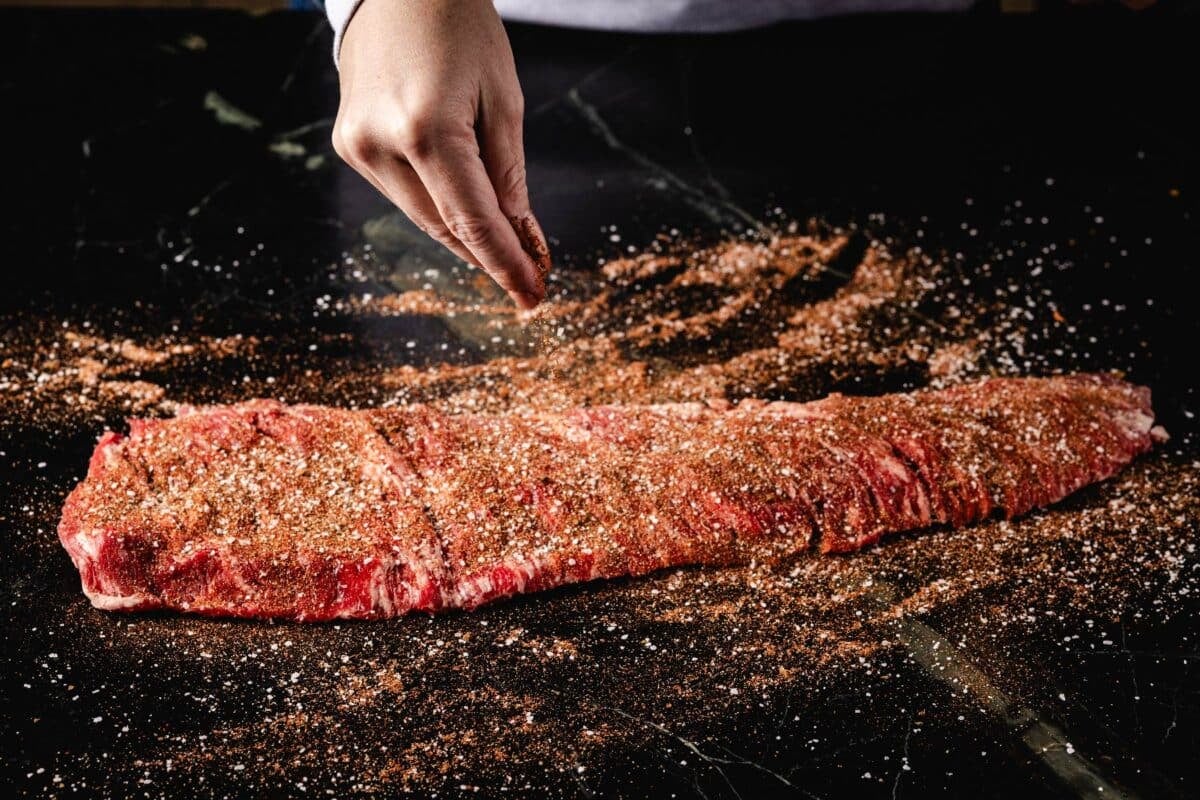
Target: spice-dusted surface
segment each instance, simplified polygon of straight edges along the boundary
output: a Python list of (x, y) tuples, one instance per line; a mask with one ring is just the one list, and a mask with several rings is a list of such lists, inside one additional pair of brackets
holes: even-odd
[[(421, 239), (331, 155), (327, 136), (336, 100), (325, 29), (310, 15), (7, 13), (3, 14), (1, 102), (21, 124), (4, 126), (8, 193), (1, 225), (8, 286), (0, 301), (0, 511), (3, 647), (0, 657), (0, 782), (26, 795), (335, 795), (371, 791), (487, 795), (809, 796), (1127, 792), (1143, 796), (1193, 795), (1198, 737), (1195, 531), (1200, 517), (1192, 346), (1200, 330), (1179, 279), (1194, 267), (1196, 131), (1168, 78), (1195, 72), (1194, 21), (1082, 17), (1088, 36), (1021, 19), (1000, 32), (956, 20), (855, 21), (714, 39), (647, 40), (516, 29), (513, 38), (530, 108), (527, 136), (534, 201), (558, 255), (551, 309), (531, 325), (513, 316), (501, 296)], [(319, 626), (221, 622), (166, 615), (110, 616), (91, 609), (53, 529), (100, 430), (127, 415), (168, 414), (177, 403), (230, 402), (258, 395), (363, 408), (420, 399), (451, 410), (739, 396), (809, 400), (828, 391), (877, 392), (956, 383), (985, 373), (1032, 374), (1113, 368), (1154, 389), (1156, 412), (1174, 438), (1115, 479), (1026, 519), (900, 537), (853, 558), (803, 558), (771, 567), (689, 570), (575, 588), (436, 618)], [(809, 238), (791, 253), (762, 244), (762, 230)]]
[(942, 524), (961, 527), (999, 515), (1011, 520), (1112, 476), (1168, 437), (1151, 416), (1150, 391), (1102, 374), (980, 380), (943, 390), (860, 397), (837, 395), (812, 403), (744, 401), (577, 407), (563, 414), (523, 409), (504, 414), (439, 413), (424, 403), (356, 410), (255, 400), (233, 405), (183, 408), (175, 419), (133, 419), (127, 436), (107, 431), (90, 460), (87, 478), (67, 498), (58, 531), (94, 607), (108, 611), (172, 610), (224, 617), (318, 621), (372, 619), (463, 609), (576, 583), (643, 575), (669, 567), (788, 563), (802, 553), (847, 553), (871, 547), (887, 535)]

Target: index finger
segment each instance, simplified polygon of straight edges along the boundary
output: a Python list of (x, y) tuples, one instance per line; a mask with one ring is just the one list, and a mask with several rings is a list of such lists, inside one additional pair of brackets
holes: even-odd
[(532, 258), (523, 248), (519, 238), (500, 208), (496, 194), (477, 149), (461, 145), (444, 146), (410, 162), (428, 191), (449, 231), (472, 253), (487, 272), (522, 308), (534, 308), (544, 296), (545, 289)]

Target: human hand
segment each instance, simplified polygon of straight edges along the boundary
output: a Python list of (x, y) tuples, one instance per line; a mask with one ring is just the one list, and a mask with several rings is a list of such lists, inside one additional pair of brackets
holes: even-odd
[(529, 204), (523, 145), (523, 98), (506, 32), (490, 0), (423, 0), (419, 2), (364, 0), (346, 28), (340, 50), (341, 100), (332, 136), (335, 151), (396, 205), (422, 230), (466, 261), (485, 270), (523, 309), (533, 308), (544, 298), (550, 253)]

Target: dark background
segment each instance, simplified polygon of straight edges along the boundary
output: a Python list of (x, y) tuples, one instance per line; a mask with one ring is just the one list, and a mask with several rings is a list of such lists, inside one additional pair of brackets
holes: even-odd
[[(529, 110), (526, 135), (532, 200), (564, 270), (581, 270), (672, 227), (704, 241), (758, 220), (817, 218), (977, 264), (1003, 253), (1018, 275), (1051, 243), (1063, 268), (1047, 280), (1061, 309), (1103, 340), (1085, 357), (1057, 361), (1048, 343), (1034, 367), (1120, 369), (1155, 388), (1156, 408), (1176, 438), (1172, 458), (1194, 464), (1196, 215), (1198, 27), (1195, 16), (1164, 11), (1136, 16), (1112, 9), (1064, 15), (854, 18), (717, 37), (641, 37), (513, 27), (511, 34)], [(316, 336), (355, 328), (310, 314), (315, 298), (349, 292), (331, 266), (380, 237), (363, 226), (388, 214), (387, 204), (336, 159), (327, 141), (338, 95), (325, 22), (314, 14), (4, 11), (0, 13), (1, 329), (9, 347), (47, 325), (86, 320), (113, 339), (171, 327), (185, 334), (273, 335), (283, 340), (271, 358), (294, 360)], [(79, 475), (100, 420), (61, 429), (31, 415), (3, 420), (0, 460), (4, 655), (0, 692), (1, 783), (27, 795), (298, 794), (296, 780), (343, 795), (364, 789), (351, 757), (279, 772), (253, 766), (272, 737), (254, 733), (273, 668), (262, 662), (199, 660), (187, 637), (247, 653), (289, 637), (314, 654), (376, 640), (401, 661), (476, 619), (408, 620), (375, 626), (252, 626), (150, 616), (133, 624), (91, 611), (52, 532), (61, 498)], [(764, 754), (761, 763), (695, 759), (691, 770), (668, 768), (641, 737), (600, 752), (585, 779), (522, 761), (513, 794), (575, 796), (660, 792), (701, 796), (843, 796), (847, 793), (1062, 796), (1063, 784), (1013, 744), (1012, 728), (982, 714), (937, 716), (910, 744), (911, 703), (953, 703), (949, 689), (907, 661), (901, 678), (887, 686), (862, 679), (844, 693), (819, 676), (800, 676), (786, 708), (749, 706), (736, 715), (679, 718), (691, 741)], [(1200, 714), (1194, 668), (1197, 609), (1185, 592), (1167, 620), (1149, 599), (1129, 610), (1129, 659), (1065, 661), (1047, 635), (980, 667), (990, 675), (1021, 672), (1020, 695), (1085, 745), (1104, 771), (1140, 796), (1194, 795)], [(524, 624), (581, 636), (571, 620), (623, 616), (618, 587), (567, 592), (483, 612), (500, 627)], [(527, 664), (500, 659), (479, 669), (490, 686), (560, 696), (561, 714), (576, 706), (572, 673), (531, 674)], [(313, 727), (312, 741), (392, 742), (411, 721), (345, 710), (332, 692), (325, 708), (357, 728), (351, 736)], [(151, 757), (162, 742), (207, 731), (234, 744), (183, 773)], [(407, 673), (431, 687), (425, 713), (436, 714), (438, 691), (474, 698), (475, 681), (421, 673), (414, 662)], [(440, 792), (477, 782), (494, 795), (503, 784), (481, 766), (454, 763)], [(175, 375), (175, 389), (194, 400), (219, 397), (220, 372)], [(592, 675), (601, 696), (671, 694), (658, 677), (644, 685), (608, 684)], [(218, 122), (209, 93), (260, 123), (247, 128)], [(399, 322), (394, 336), (427, 337), (429, 320)], [(771, 727), (795, 702), (811, 725)], [(921, 767), (892, 783), (901, 752)], [(873, 690), (880, 701), (863, 717), (852, 712)], [(888, 755), (886, 781), (863, 780)], [(1193, 559), (1179, 566), (1184, 582), (1196, 575)], [(244, 268), (213, 272), (237, 258)]]

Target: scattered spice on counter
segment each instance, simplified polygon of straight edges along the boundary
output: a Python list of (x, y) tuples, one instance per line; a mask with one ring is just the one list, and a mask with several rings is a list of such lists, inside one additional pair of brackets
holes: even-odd
[[(529, 319), (467, 269), (418, 270), (361, 253), (330, 269), (331, 281), (280, 332), (268, 326), (171, 333), (169, 323), (44, 316), (20, 318), (0, 346), (0, 430), (42, 447), (27, 465), (6, 440), (0, 462), (38, 477), (2, 507), (14, 557), (37, 565), (36, 580), (12, 585), (12, 604), (64, 602), (60, 620), (25, 632), (45, 653), (21, 679), (69, 711), (78, 695), (93, 698), (85, 724), (107, 739), (102, 767), (117, 785), (142, 784), (151, 795), (165, 773), (201, 793), (215, 780), (251, 793), (407, 791), (426, 796), (463, 794), (484, 783), (492, 793), (534, 794), (549, 784), (619, 793), (643, 776), (621, 769), (632, 752), (661, 754), (660, 773), (721, 787), (718, 771), (752, 763), (799, 782), (796, 752), (836, 765), (847, 744), (826, 735), (857, 719), (859, 730), (937, 719), (993, 751), (996, 742), (988, 699), (966, 691), (928, 692), (944, 676), (926, 671), (903, 641), (914, 621), (930, 627), (1009, 695), (1050, 711), (1086, 662), (1133, 657), (1122, 648), (1138, 628), (1190, 623), (1200, 585), (1194, 538), (1200, 514), (1200, 466), (1188, 431), (1113, 478), (1023, 519), (897, 536), (850, 559), (803, 556), (738, 567), (670, 570), (633, 581), (616, 579), (463, 613), (386, 622), (308, 626), (97, 613), (83, 600), (53, 532), (64, 496), (95, 433), (129, 415), (168, 416), (180, 404), (230, 403), (257, 397), (362, 409), (426, 402), (443, 413), (549, 410), (602, 403), (762, 399), (810, 400), (834, 390), (858, 394), (957, 384), (983, 376), (1129, 368), (1142, 353), (1131, 336), (1115, 352), (1088, 315), (1102, 306), (1049, 314), (1044, 276), (1027, 276), (1014, 263), (979, 264), (848, 229), (790, 226), (773, 238), (694, 243), (671, 238), (592, 270), (554, 271), (547, 303)], [(61, 747), (43, 758), (29, 786), (84, 792), (76, 761), (100, 757)], [(903, 753), (881, 743), (878, 761), (852, 764), (876, 782), (895, 773)], [(145, 713), (145, 697), (186, 710), (187, 725), (168, 725)]]

